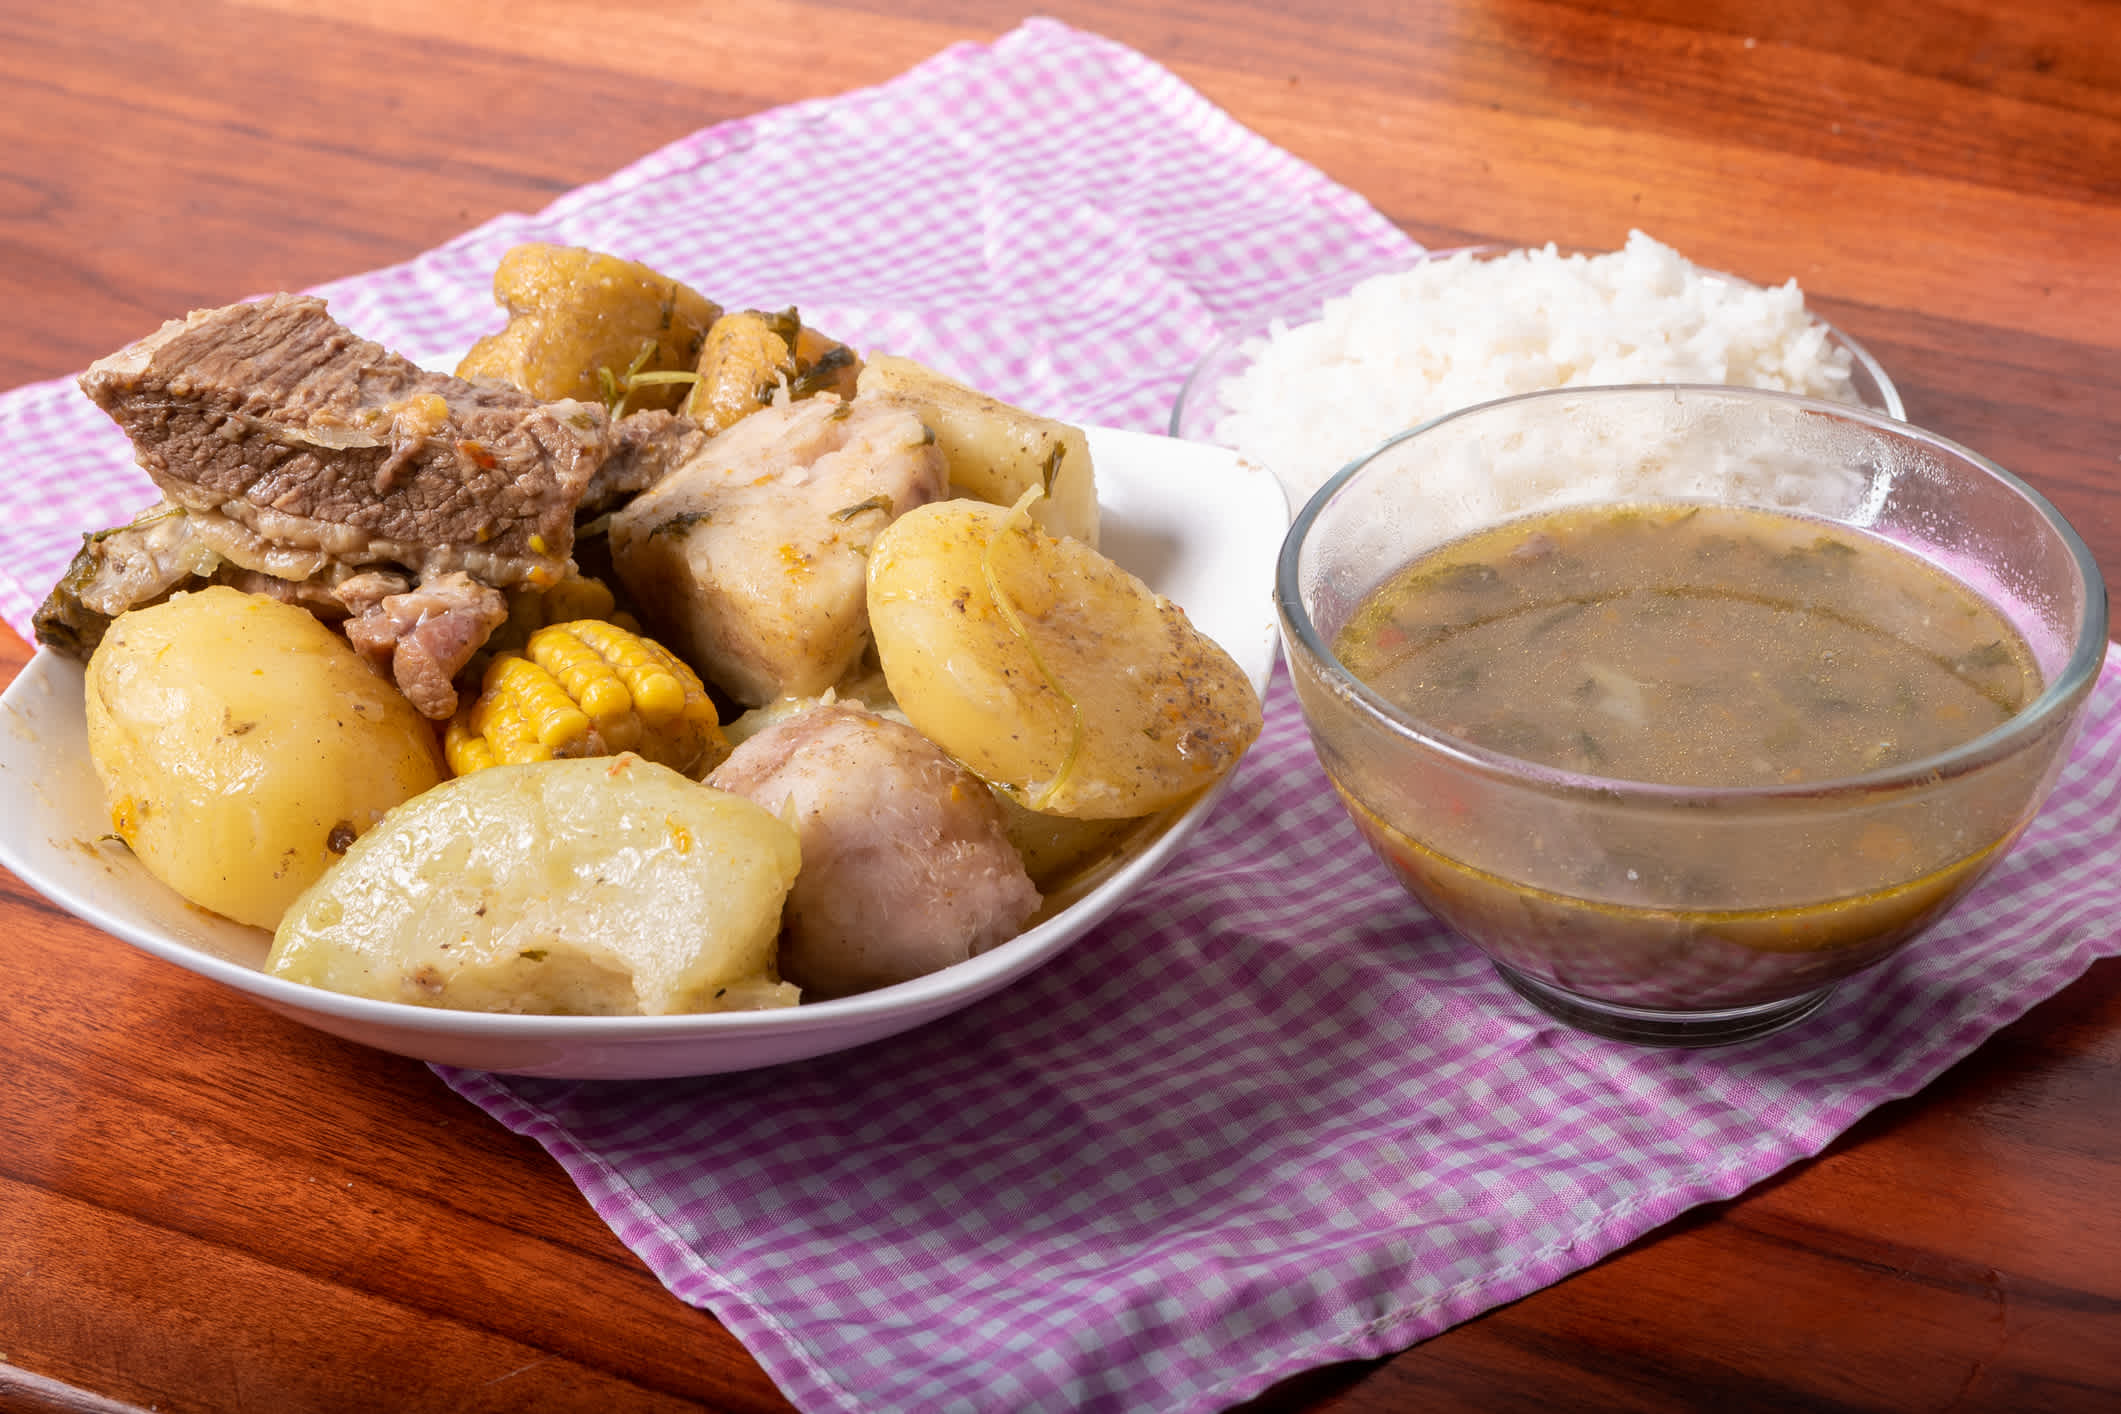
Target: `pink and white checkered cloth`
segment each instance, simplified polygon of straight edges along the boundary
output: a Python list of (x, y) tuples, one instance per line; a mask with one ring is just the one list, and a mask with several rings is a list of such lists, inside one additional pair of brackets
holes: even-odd
[[(1393, 1351), (1584, 1267), (1698, 1203), (1729, 1197), (1823, 1146), (1873, 1106), (1914, 1091), (2121, 941), (2121, 668), (2109, 667), (2054, 799), (2009, 860), (1935, 932), (1770, 1045), (1691, 1053), (1641, 1050), (1575, 1035), (1528, 1011), (1474, 953), (1408, 901), (1355, 837), (1312, 759), (1285, 678), (1270, 695), (1267, 730), (1214, 817), (1172, 866), (1093, 934), (1033, 977), (957, 1016), (844, 1055), (738, 1075), (652, 1083), (565, 1083), (446, 1072), (456, 1090), (550, 1150), (617, 1233), (679, 1297), (714, 1311), (805, 1410), (1211, 1409), (1312, 1365)], [(1402, 259), (1413, 247), (1365, 202), (1237, 125), (1166, 71), (1108, 40), (1035, 20), (991, 46), (959, 46), (878, 89), (782, 109), (696, 133), (533, 217), (502, 217), (412, 262), (324, 287), (339, 318), (414, 357), (446, 359), (498, 322), (487, 288), (500, 253), (526, 238), (586, 244), (650, 262), (736, 306), (792, 304), (846, 339), (919, 357), (1014, 400), (1087, 422), (1158, 430), (1187, 369), (1220, 333), (1255, 314)], [(0, 398), (0, 610), (20, 629), (86, 528), (119, 521), (150, 497), (120, 435), (64, 381)]]

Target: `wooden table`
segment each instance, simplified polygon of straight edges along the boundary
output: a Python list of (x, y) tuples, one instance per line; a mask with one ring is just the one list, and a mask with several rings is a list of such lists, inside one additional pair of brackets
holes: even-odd
[[(1418, 238), (1610, 247), (1639, 225), (1702, 263), (1771, 281), (1789, 275), (1893, 371), (1913, 420), (1986, 451), (2048, 492), (2121, 581), (2121, 13), (2097, 0), (1744, 4), (1567, 0), (1315, 7), (1187, 0), (1160, 7), (1061, 0), (1045, 12), (1140, 48), (1253, 128), (1359, 191)], [(190, 1410), (775, 1409), (783, 1400), (718, 1322), (666, 1295), (544, 1155), (452, 1095), (422, 1066), (317, 1035), (72, 921), (9, 876), (0, 884), (0, 1408)], [(406, 257), (504, 209), (529, 210), (687, 131), (772, 105), (883, 81), (953, 41), (998, 36), (1021, 12), (976, 0), (754, 0), (741, 6), (525, 0), (23, 0), (0, 16), (0, 385), (71, 373), (183, 309), (321, 281)], [(2121, 1397), (2121, 961), (2105, 962), (1918, 1095), (1873, 1115), (1818, 1160), (1677, 1224), (1590, 1270), (1377, 1365), (1329, 1368), (1268, 1394), (1265, 1407), (2111, 1409)], [(27, 651), (9, 635), (0, 651), (11, 674)]]

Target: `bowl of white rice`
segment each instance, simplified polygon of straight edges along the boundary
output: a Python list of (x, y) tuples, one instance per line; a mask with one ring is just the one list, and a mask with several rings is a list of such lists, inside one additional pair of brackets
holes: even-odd
[(1601, 254), (1564, 253), (1552, 244), (1537, 248), (1478, 247), (1424, 253), (1407, 268), (1371, 276), (1346, 291), (1278, 314), (1221, 339), (1198, 364), (1181, 390), (1169, 427), (1174, 437), (1226, 446), (1277, 474), (1293, 507), (1299, 507), (1340, 468), (1399, 432), (1468, 406), (1539, 389), (1620, 384), (1721, 384), (1764, 388), (1857, 405), (1904, 419), (1900, 395), (1876, 360), (1853, 340), (1808, 310), (1795, 279), (1768, 288), (1694, 265), (1670, 247), (1636, 230), (1622, 250)]

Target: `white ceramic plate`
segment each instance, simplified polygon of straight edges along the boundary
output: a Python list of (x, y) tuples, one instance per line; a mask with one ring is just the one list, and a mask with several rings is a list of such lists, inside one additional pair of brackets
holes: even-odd
[[(927, 977), (858, 996), (774, 1011), (669, 1017), (573, 1017), (492, 1015), (372, 1001), (306, 987), (261, 973), (271, 937), (190, 905), (148, 875), (122, 846), (97, 842), (110, 831), (107, 809), (86, 753), (80, 664), (40, 651), (0, 701), (0, 863), (76, 916), (169, 962), (247, 993), (266, 1006), (332, 1034), (433, 1063), (562, 1078), (647, 1078), (746, 1070), (837, 1051), (891, 1036), (967, 1006), (1042, 965), (1103, 919), (1174, 854), (1200, 825), (1221, 787), (1140, 839), (1106, 869), (1060, 900), (1060, 910), (999, 948)], [(1225, 450), (1134, 433), (1091, 428), (1106, 553), (1187, 610), (1194, 622), (1228, 650), (1262, 692), (1277, 653), (1271, 579), (1288, 512), (1275, 479)]]

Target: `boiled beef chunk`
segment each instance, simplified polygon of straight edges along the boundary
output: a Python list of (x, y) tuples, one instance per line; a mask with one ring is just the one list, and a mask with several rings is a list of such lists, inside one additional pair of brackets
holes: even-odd
[(459, 699), (452, 680), (508, 615), (507, 599), (499, 591), (479, 584), (459, 571), (410, 587), (397, 577), (377, 572), (352, 577), (337, 592), (352, 614), (344, 626), (348, 640), (379, 667), (387, 669), (413, 706), (430, 719), (445, 719), (455, 712)]
[(197, 534), (197, 519), (181, 508), (159, 501), (126, 525), (87, 534), (71, 565), (32, 617), (37, 642), (65, 655), (86, 661), (112, 621), (125, 611), (161, 602), (175, 592), (223, 584), (250, 593), (262, 593), (302, 607), (327, 622), (338, 622), (347, 612), (333, 585), (350, 573), (334, 562), (307, 579), (287, 579), (242, 568), (225, 560)]
[(580, 519), (627, 504), (635, 495), (652, 487), (694, 455), (711, 434), (691, 418), (659, 409), (626, 414), (612, 422), (612, 448), (587, 487), (580, 503)]
[(282, 295), (195, 313), (92, 365), (79, 384), (123, 429), (164, 498), (129, 525), (92, 534), (34, 621), (40, 643), (85, 659), (115, 616), (185, 589), (223, 582), (297, 602), (335, 623), (430, 717), (449, 717), (458, 702), (453, 680), (507, 616), (506, 590), (554, 585), (570, 570), (577, 523), (625, 503), (698, 453), (708, 436), (693, 419), (654, 409), (614, 420), (600, 403), (539, 400), (513, 387), (433, 373), (342, 327), (314, 297)]
[(138, 461), (168, 500), (192, 513), (192, 531), (236, 565), (286, 579), (307, 579), (327, 565), (401, 564), (422, 580), (461, 571), (494, 588), (557, 580), (570, 555), (577, 504), (610, 448), (610, 421), (602, 406), (583, 402), (544, 403), (513, 389), (432, 373), (337, 324), (320, 298), (285, 294), (195, 313), (90, 366), (80, 385), (131, 437)]

